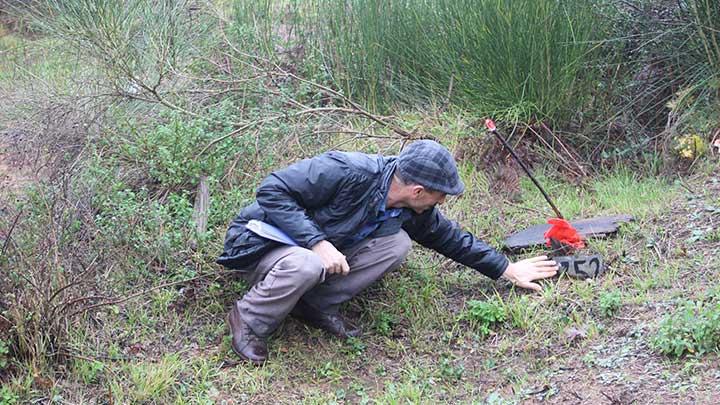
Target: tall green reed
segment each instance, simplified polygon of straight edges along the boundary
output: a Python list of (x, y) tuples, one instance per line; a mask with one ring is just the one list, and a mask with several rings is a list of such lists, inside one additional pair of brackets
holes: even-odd
[(571, 115), (592, 76), (586, 65), (594, 46), (595, 33), (592, 9), (588, 1), (524, 0), (418, 0), (394, 1), (371, 0), (316, 0), (320, 24), (320, 47), (332, 68), (337, 84), (350, 95), (359, 95), (375, 106), (382, 107), (397, 102), (440, 101), (449, 94), (454, 101), (473, 109), (505, 118), (527, 120), (538, 118), (564, 119)]
[(716, 76), (720, 73), (720, 3), (715, 0), (690, 0), (689, 4), (692, 14), (694, 22), (694, 27), (707, 59), (708, 64), (713, 70)]

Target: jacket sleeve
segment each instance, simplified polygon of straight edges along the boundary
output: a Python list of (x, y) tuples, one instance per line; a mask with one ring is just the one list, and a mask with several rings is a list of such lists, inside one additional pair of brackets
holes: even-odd
[(461, 229), (458, 224), (445, 218), (436, 207), (414, 216), (404, 223), (403, 227), (411, 238), (423, 246), (432, 249), (457, 262), (472, 268), (493, 279), (499, 278), (505, 271), (509, 263), (507, 258), (485, 243), (468, 232)]
[(310, 214), (313, 210), (326, 204), (334, 197), (338, 189), (347, 179), (348, 166), (340, 157), (330, 152), (310, 159), (306, 159), (270, 174), (260, 185), (256, 194), (256, 200), (270, 221), (284, 231), (301, 246), (310, 248), (327, 237), (325, 233), (312, 218)]

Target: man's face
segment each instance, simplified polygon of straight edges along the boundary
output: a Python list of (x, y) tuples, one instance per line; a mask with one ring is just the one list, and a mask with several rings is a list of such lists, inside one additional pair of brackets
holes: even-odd
[(419, 214), (433, 207), (438, 204), (443, 204), (446, 198), (446, 194), (438, 191), (429, 191), (421, 186), (414, 186), (418, 189), (413, 190), (412, 197), (408, 203), (408, 208), (410, 208), (414, 211)]

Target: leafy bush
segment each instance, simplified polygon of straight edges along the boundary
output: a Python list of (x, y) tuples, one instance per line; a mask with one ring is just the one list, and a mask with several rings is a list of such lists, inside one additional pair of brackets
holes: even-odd
[(488, 335), (491, 331), (491, 327), (499, 323), (505, 322), (507, 319), (507, 312), (504, 305), (502, 303), (491, 301), (484, 301), (472, 300), (467, 302), (467, 307), (461, 317), (464, 319), (469, 320), (474, 327), (479, 331), (482, 336)]
[(656, 335), (652, 338), (651, 343), (654, 349), (664, 354), (678, 357), (687, 354), (701, 354), (717, 351), (720, 346), (720, 303), (715, 300), (709, 302), (697, 301), (688, 301), (684, 303), (671, 314), (667, 315), (661, 322)]
[(135, 170), (141, 169), (150, 182), (149, 186), (166, 190), (194, 189), (201, 176), (207, 176), (218, 180), (222, 178), (233, 162), (246, 155), (254, 155), (257, 146), (265, 146), (273, 141), (272, 135), (261, 138), (249, 137), (230, 137), (218, 143), (212, 148), (207, 149), (202, 156), (198, 155), (210, 142), (232, 131), (233, 122), (239, 110), (230, 98), (208, 110), (203, 118), (189, 118), (179, 111), (168, 111), (161, 115), (161, 122), (153, 122), (143, 125), (124, 125), (117, 129), (127, 135), (109, 140), (113, 145), (107, 145), (111, 155)]

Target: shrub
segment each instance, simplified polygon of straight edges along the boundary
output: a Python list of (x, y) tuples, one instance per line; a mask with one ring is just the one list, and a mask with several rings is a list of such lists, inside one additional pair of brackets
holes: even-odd
[(62, 39), (81, 55), (91, 58), (97, 68), (109, 78), (113, 87), (121, 94), (159, 100), (169, 79), (187, 63), (200, 48), (193, 46), (206, 32), (204, 23), (193, 10), (190, 0), (129, 0), (120, 2), (112, 0), (43, 0), (37, 2), (30, 10), (35, 25), (54, 37)]
[(2, 314), (11, 324), (7, 350), (10, 355), (31, 364), (33, 369), (42, 370), (48, 363), (64, 357), (69, 349), (66, 341), (71, 321), (83, 313), (84, 309), (108, 295), (99, 282), (111, 268), (107, 261), (112, 259), (105, 256), (106, 251), (95, 233), (93, 212), (89, 202), (90, 191), (81, 187), (76, 187), (67, 178), (58, 184), (38, 186), (28, 193), (27, 199), (15, 210), (10, 210), (10, 218), (18, 218), (14, 225), (0, 221), (0, 230), (8, 239), (6, 256), (0, 264), (0, 303), (8, 309)]

